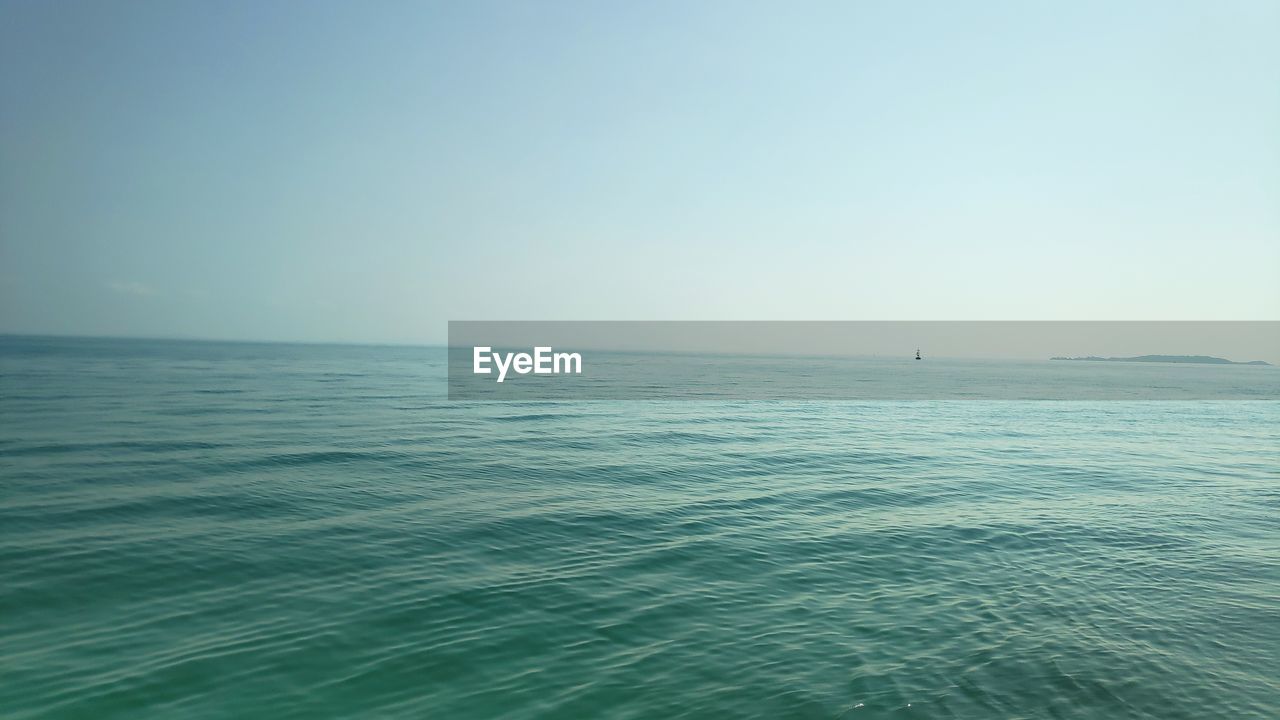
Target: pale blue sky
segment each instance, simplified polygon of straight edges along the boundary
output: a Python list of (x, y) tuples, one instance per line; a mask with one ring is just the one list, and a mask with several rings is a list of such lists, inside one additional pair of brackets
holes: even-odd
[(583, 3), (57, 2), (0, 0), (0, 331), (260, 339), (416, 342), (443, 341), (447, 319), (1280, 319), (1280, 2), (1081, 2)]

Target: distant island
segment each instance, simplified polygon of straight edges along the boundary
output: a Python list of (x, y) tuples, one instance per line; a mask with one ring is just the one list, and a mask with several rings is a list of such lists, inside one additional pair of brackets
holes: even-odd
[(1144, 362), (1206, 364), (1230, 364), (1237, 365), (1270, 366), (1271, 364), (1264, 361), (1237, 362), (1218, 357), (1198, 355), (1144, 355), (1132, 357), (1100, 357), (1096, 356), (1078, 357), (1053, 357), (1052, 360), (1118, 362)]

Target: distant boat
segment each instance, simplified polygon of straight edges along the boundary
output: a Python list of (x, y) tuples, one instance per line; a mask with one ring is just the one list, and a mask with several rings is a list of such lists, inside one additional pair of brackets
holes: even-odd
[(919, 348), (918, 348), (915, 356), (915, 360), (920, 360), (922, 359)]

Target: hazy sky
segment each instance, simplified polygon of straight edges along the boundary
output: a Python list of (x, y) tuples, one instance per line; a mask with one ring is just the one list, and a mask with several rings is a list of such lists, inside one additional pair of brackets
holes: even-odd
[(589, 2), (60, 2), (0, 0), (0, 331), (341, 341), (443, 341), (448, 319), (1280, 319), (1280, 2), (1253, 2)]

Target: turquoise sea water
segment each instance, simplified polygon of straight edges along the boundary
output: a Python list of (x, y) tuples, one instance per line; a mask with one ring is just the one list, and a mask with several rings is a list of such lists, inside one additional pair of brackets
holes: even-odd
[(1280, 716), (1280, 402), (727, 402), (455, 403), (444, 400), (444, 355), (440, 349), (47, 339), (0, 337), (0, 716), (4, 718), (1043, 718), (1271, 718)]

